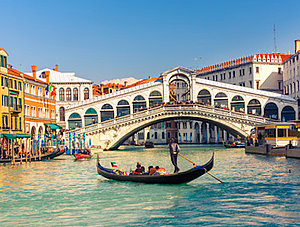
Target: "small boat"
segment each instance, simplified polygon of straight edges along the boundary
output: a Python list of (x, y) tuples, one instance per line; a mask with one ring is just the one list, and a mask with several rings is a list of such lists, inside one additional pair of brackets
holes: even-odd
[(145, 148), (154, 148), (154, 143), (150, 141), (146, 142), (145, 143)]
[(246, 143), (242, 142), (236, 141), (238, 142), (228, 143), (224, 143), (225, 148), (245, 148), (245, 144)]
[(91, 159), (92, 155), (90, 154), (73, 154), (73, 156), (74, 156), (76, 160), (87, 160)]
[[(40, 155), (32, 156), (31, 157), (27, 156), (27, 162), (39, 161), (43, 161), (47, 160), (52, 159), (61, 155), (65, 152), (65, 149), (62, 149), (58, 148), (54, 149), (53, 147), (44, 147), (48, 152), (45, 151), (45, 153)], [(13, 159), (11, 158), (7, 159), (0, 159), (0, 163), (9, 163), (13, 162)], [(26, 157), (21, 157), (23, 158), (15, 158), (14, 162), (26, 162)]]
[(116, 173), (118, 172), (101, 166), (101, 165), (99, 161), (99, 154), (97, 157), (97, 170), (98, 174), (108, 179), (110, 179), (120, 181), (127, 181), (144, 183), (163, 184), (177, 184), (186, 183), (191, 181), (203, 175), (207, 172), (211, 170), (213, 168), (214, 160), (214, 155), (212, 155), (212, 158), (205, 164), (201, 166), (196, 166), (187, 171), (176, 173), (164, 175), (121, 175)]

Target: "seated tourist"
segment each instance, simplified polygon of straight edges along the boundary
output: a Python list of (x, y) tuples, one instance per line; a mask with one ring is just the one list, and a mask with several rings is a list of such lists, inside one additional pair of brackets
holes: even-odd
[(142, 167), (140, 162), (137, 162), (136, 169), (134, 172), (136, 173), (134, 174), (143, 174), (145, 172), (145, 168), (143, 166)]
[(157, 166), (156, 165), (155, 170), (156, 170), (154, 174), (152, 175), (165, 175), (166, 174), (166, 170), (164, 168)]

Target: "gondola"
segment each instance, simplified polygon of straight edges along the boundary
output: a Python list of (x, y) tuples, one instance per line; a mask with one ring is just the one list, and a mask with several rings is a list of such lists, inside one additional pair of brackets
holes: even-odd
[(225, 148), (245, 148), (245, 143), (239, 142), (235, 142), (231, 143), (224, 143)]
[(155, 184), (177, 184), (186, 183), (191, 181), (201, 176), (212, 169), (213, 168), (214, 160), (214, 154), (212, 157), (207, 163), (201, 166), (196, 166), (186, 171), (172, 174), (164, 175), (118, 175), (118, 174), (114, 172), (114, 170), (102, 167), (99, 161), (99, 154), (97, 157), (97, 168), (98, 174), (108, 179), (110, 179), (120, 181), (128, 181)]
[(154, 143), (150, 141), (146, 142), (145, 143), (145, 148), (154, 148)]
[(73, 155), (75, 158), (75, 160), (87, 160), (91, 159), (92, 155), (88, 154), (73, 154)]
[[(27, 162), (42, 161), (52, 159), (61, 155), (65, 152), (65, 151), (66, 150), (57, 148), (57, 149), (49, 153), (43, 154), (42, 153), (40, 157), (39, 155), (35, 156), (27, 157)], [(0, 159), (0, 163), (9, 163), (13, 162), (13, 160), (14, 159), (10, 158), (8, 159)], [(22, 162), (26, 162), (26, 158), (24, 157), (22, 158), (16, 158), (14, 161), (16, 162), (21, 162), (22, 159)]]

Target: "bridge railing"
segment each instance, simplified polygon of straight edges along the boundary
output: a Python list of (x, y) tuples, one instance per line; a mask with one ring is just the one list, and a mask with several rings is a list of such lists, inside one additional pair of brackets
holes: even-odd
[(244, 113), (215, 107), (206, 105), (198, 104), (182, 104), (172, 105), (166, 104), (168, 105), (162, 105), (155, 107), (153, 107), (124, 116), (101, 122), (97, 124), (91, 125), (78, 129), (71, 130), (68, 132), (75, 132), (79, 133), (84, 131), (87, 132), (107, 127), (111, 127), (134, 120), (140, 119), (146, 116), (151, 116), (159, 113), (173, 111), (188, 110), (193, 111), (197, 110), (198, 112), (214, 114), (225, 117), (229, 116), (234, 117), (241, 119), (245, 119), (259, 123), (263, 123), (274, 122), (275, 120), (270, 119), (260, 116), (252, 115)]

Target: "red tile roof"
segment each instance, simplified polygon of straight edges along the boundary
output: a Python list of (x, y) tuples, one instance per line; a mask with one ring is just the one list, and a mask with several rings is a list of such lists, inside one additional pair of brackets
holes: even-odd
[[(23, 77), (27, 79), (32, 80), (34, 81), (33, 77), (19, 71), (15, 69), (11, 68), (7, 68), (8, 70), (8, 74), (20, 77), (22, 78)], [(47, 84), (47, 83), (41, 80), (37, 79), (35, 81), (45, 84)]]

